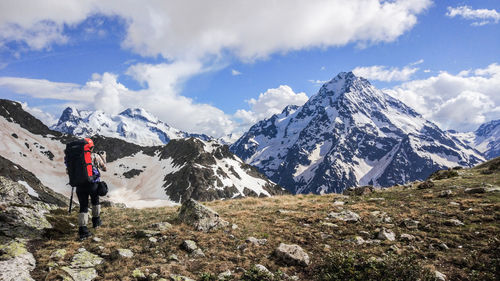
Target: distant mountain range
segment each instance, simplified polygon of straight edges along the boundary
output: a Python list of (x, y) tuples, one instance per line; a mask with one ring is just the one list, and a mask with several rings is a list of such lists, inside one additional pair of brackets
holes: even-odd
[(67, 107), (63, 112), (56, 125), (50, 127), (54, 130), (68, 134), (83, 137), (98, 135), (117, 138), (125, 140), (129, 142), (144, 146), (162, 145), (167, 143), (173, 139), (180, 139), (194, 137), (207, 141), (213, 138), (203, 134), (191, 134), (172, 127), (163, 122), (153, 115), (145, 110), (140, 108), (130, 108), (125, 110), (117, 115), (110, 115), (100, 111), (93, 111), (79, 110), (73, 107)]
[[(108, 156), (107, 172), (102, 172), (102, 179), (106, 181), (110, 188), (109, 199), (136, 207), (150, 207), (182, 202), (190, 198), (203, 201), (250, 196), (269, 196), (288, 192), (272, 182), (254, 168), (232, 154), (227, 147), (214, 140), (205, 141), (198, 138), (187, 138), (171, 139), (166, 145), (152, 146), (140, 146), (117, 138), (95, 135), (93, 137), (96, 149), (106, 151)], [(2, 144), (0, 148), (0, 175), (25, 184), (35, 196), (50, 197), (53, 202), (64, 202), (60, 194), (68, 196), (71, 190), (63, 161), (65, 144), (77, 137), (51, 130), (40, 121), (22, 109), (20, 103), (0, 99), (0, 137)], [(125, 111), (120, 119), (126, 125), (129, 119), (137, 120), (136, 125), (142, 122), (161, 124), (152, 118), (142, 119), (151, 116)], [(93, 121), (99, 120), (116, 125), (117, 121), (113, 123), (105, 118), (98, 118), (106, 115), (94, 112), (96, 118), (86, 119)], [(70, 122), (72, 117), (83, 118), (80, 114), (76, 115), (66, 110), (65, 117)], [(56, 192), (50, 194), (46, 192), (47, 187)], [(137, 128), (136, 132), (148, 131), (144, 128)], [(78, 129), (86, 127), (81, 125)]]
[(389, 186), (424, 179), (436, 170), (460, 165), (470, 167), (484, 160), (483, 156), (471, 146), (455, 138), (398, 100), (375, 88), (365, 79), (356, 76), (351, 72), (343, 72), (322, 86), (318, 93), (310, 98), (308, 102), (301, 107), (289, 106), (282, 112), (256, 124), (231, 146), (231, 150), (248, 164), (256, 166), (273, 181), (285, 187), (292, 193), (319, 193), (340, 192), (346, 188), (359, 185)]
[(485, 159), (492, 159), (496, 157), (500, 156), (500, 120), (495, 120), (482, 124), (476, 131), (467, 133), (461, 133), (454, 131), (449, 131), (452, 135), (467, 144), (475, 148), (484, 155)]

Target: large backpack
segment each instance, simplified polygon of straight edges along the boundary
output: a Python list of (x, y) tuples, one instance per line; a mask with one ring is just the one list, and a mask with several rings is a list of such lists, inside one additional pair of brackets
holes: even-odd
[(88, 142), (84, 139), (67, 143), (65, 151), (65, 162), (67, 167), (67, 171), (69, 178), (69, 184), (74, 187), (79, 186), (85, 185), (92, 182), (94, 180), (95, 176), (92, 170), (92, 166), (91, 151), (90, 149), (93, 144)]

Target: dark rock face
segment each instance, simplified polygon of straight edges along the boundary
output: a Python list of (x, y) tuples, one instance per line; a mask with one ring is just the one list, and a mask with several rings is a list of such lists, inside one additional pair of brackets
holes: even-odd
[(0, 176), (3, 176), (15, 182), (22, 181), (26, 182), (30, 186), (35, 190), (38, 195), (37, 201), (38, 200), (49, 204), (53, 204), (62, 207), (69, 205), (69, 199), (62, 195), (43, 185), (37, 177), (31, 172), (26, 170), (22, 167), (1, 156), (0, 157)]
[(39, 120), (34, 117), (30, 114), (22, 109), (22, 107), (20, 103), (4, 99), (0, 99), (0, 115), (7, 119), (9, 121), (14, 122), (18, 124), (23, 128), (34, 134), (43, 135), (52, 135), (58, 137), (62, 135), (62, 133), (51, 130)]
[(349, 72), (340, 74), (322, 87), (317, 94), (301, 107), (288, 107), (281, 113), (256, 124), (230, 147), (231, 151), (248, 163), (255, 166), (272, 180), (288, 189), (291, 193), (315, 193), (340, 192), (349, 187), (360, 185), (389, 186), (427, 178), (435, 170), (447, 168), (448, 163), (464, 166), (471, 166), (481, 161), (481, 155), (473, 153), (471, 148), (455, 141), (435, 125), (428, 121), (408, 106), (373, 87), (368, 81)]
[[(227, 172), (223, 171), (219, 166), (214, 172), (214, 168), (218, 160), (227, 159), (232, 161), (232, 163), (237, 163), (244, 172), (249, 175), (267, 182), (263, 189), (271, 195), (284, 194), (286, 191), (270, 181), (263, 175), (258, 172), (254, 167), (238, 161), (236, 157), (230, 152), (228, 146), (224, 145), (213, 144), (211, 152), (207, 151), (203, 142), (195, 138), (191, 138), (184, 140), (173, 140), (163, 147), (160, 147), (158, 151), (161, 159), (172, 158), (174, 165), (182, 167), (180, 170), (174, 173), (167, 174), (164, 179), (164, 187), (167, 194), (173, 200), (179, 202), (184, 202), (190, 198), (202, 201), (209, 201), (224, 198), (231, 198), (239, 193), (236, 186), (227, 186), (222, 183), (221, 178), (228, 178), (231, 176), (235, 178), (242, 178), (235, 170), (235, 167), (230, 167)], [(259, 194), (250, 192), (245, 195), (256, 196)], [(216, 187), (213, 186), (215, 181)]]

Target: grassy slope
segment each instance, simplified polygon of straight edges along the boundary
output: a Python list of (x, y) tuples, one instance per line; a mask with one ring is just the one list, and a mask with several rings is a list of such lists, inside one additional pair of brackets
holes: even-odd
[[(237, 229), (207, 233), (196, 232), (187, 226), (176, 222), (177, 207), (168, 208), (132, 209), (105, 208), (102, 215), (104, 226), (93, 233), (102, 239), (99, 243), (89, 240), (82, 242), (76, 241), (76, 227), (66, 226), (67, 221), (76, 224), (76, 212), (69, 216), (62, 211), (53, 214), (53, 221), (60, 222), (46, 239), (33, 244), (38, 265), (32, 275), (38, 280), (51, 279), (57, 277), (58, 269), (48, 271), (49, 255), (57, 249), (66, 248), (68, 253), (60, 264), (68, 264), (80, 246), (95, 252), (98, 245), (102, 246), (109, 252), (116, 248), (129, 248), (135, 253), (134, 259), (107, 260), (96, 268), (102, 280), (136, 280), (130, 276), (136, 267), (167, 278), (172, 273), (197, 278), (204, 273), (218, 274), (228, 269), (234, 271), (239, 267), (248, 269), (255, 264), (262, 264), (274, 272), (279, 270), (290, 275), (298, 275), (301, 280), (315, 280), (317, 269), (328, 266), (324, 257), (331, 252), (357, 252), (362, 257), (387, 257), (393, 244), (399, 247), (402, 256), (414, 254), (418, 262), (446, 274), (449, 280), (486, 280), (490, 278), (498, 278), (500, 226), (500, 192), (491, 192), (479, 194), (465, 194), (464, 188), (486, 185), (500, 186), (500, 172), (498, 168), (489, 174), (483, 174), (489, 165), (480, 168), (460, 170), (458, 177), (435, 181), (435, 186), (430, 189), (417, 189), (416, 184), (410, 187), (399, 186), (365, 195), (346, 198), (336, 194), (322, 195), (277, 196), (270, 198), (251, 198), (205, 203), (228, 221), (237, 225)], [(280, 242), (298, 244), (308, 252), (312, 260), (310, 267), (287, 267), (276, 261), (272, 254)], [(374, 238), (377, 228), (391, 228), (396, 234), (396, 242), (385, 241), (379, 244), (358, 245), (348, 241), (365, 230), (370, 235), (364, 239)], [(136, 230), (148, 229), (150, 224), (162, 221), (172, 222), (172, 229), (163, 231), (158, 243), (150, 243), (147, 238), (135, 238)], [(333, 221), (326, 219), (328, 213), (342, 209), (351, 210), (361, 215), (362, 221), (354, 224)], [(190, 258), (179, 246), (186, 239), (195, 240), (207, 258)], [(252, 246), (244, 251), (236, 249), (250, 236), (269, 239), (265, 246)], [(420, 222), (418, 229), (410, 230), (400, 224), (406, 217)], [(393, 223), (382, 222), (372, 215), (373, 211), (387, 212)], [(399, 238), (404, 232), (418, 237), (415, 242), (403, 242)], [(448, 226), (443, 223), (449, 219), (459, 219), (465, 226)], [(444, 190), (451, 190), (454, 194), (449, 198), (442, 198), (438, 195)], [(323, 221), (337, 223), (338, 228), (322, 225)], [(345, 206), (333, 206), (335, 200), (347, 201)], [(181, 261), (173, 262), (167, 258), (175, 253)], [(444, 251), (438, 247), (443, 242), (450, 248)], [(386, 199), (383, 201), (368, 201), (373, 197)], [(234, 273), (238, 278), (242, 273)]]

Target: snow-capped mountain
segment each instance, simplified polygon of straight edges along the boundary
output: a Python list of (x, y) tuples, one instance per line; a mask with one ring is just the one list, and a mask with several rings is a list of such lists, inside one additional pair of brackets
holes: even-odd
[(318, 93), (302, 106), (288, 106), (282, 112), (256, 124), (231, 146), (231, 151), (250, 164), (256, 166), (272, 180), (285, 187), (293, 193), (315, 193), (340, 192), (345, 188), (360, 185), (388, 186), (425, 178), (438, 169), (460, 165), (471, 166), (484, 159), (477, 151), (453, 138), (400, 101), (375, 88), (366, 79), (356, 76), (350, 72), (343, 72), (322, 86)]
[(116, 115), (110, 115), (100, 111), (91, 111), (79, 110), (73, 107), (67, 107), (63, 112), (57, 124), (51, 127), (53, 130), (82, 137), (100, 135), (122, 139), (140, 145), (145, 146), (162, 145), (167, 143), (173, 139), (196, 137), (206, 141), (212, 138), (202, 134), (190, 134), (174, 128), (163, 122), (145, 110), (140, 108), (130, 108)]
[[(287, 192), (272, 182), (254, 168), (246, 164), (242, 160), (230, 153), (228, 147), (220, 144), (216, 140), (205, 141), (195, 138), (171, 140), (167, 145), (144, 147), (115, 138), (95, 135), (93, 139), (97, 150), (104, 150), (107, 154), (107, 171), (102, 173), (102, 179), (106, 181), (110, 189), (108, 200), (124, 203), (132, 207), (151, 207), (183, 202), (191, 198), (204, 201), (245, 196), (270, 196)], [(24, 111), (19, 103), (0, 99), (0, 175), (12, 178), (13, 171), (25, 171), (12, 179), (25, 182), (38, 192), (38, 185), (47, 187), (66, 196), (71, 192), (63, 161), (65, 144), (76, 137), (48, 129), (43, 123)]]
[(486, 159), (492, 159), (496, 157), (500, 156), (500, 120), (494, 120), (483, 124), (474, 132), (461, 133), (454, 131), (449, 131), (452, 135), (482, 153)]

